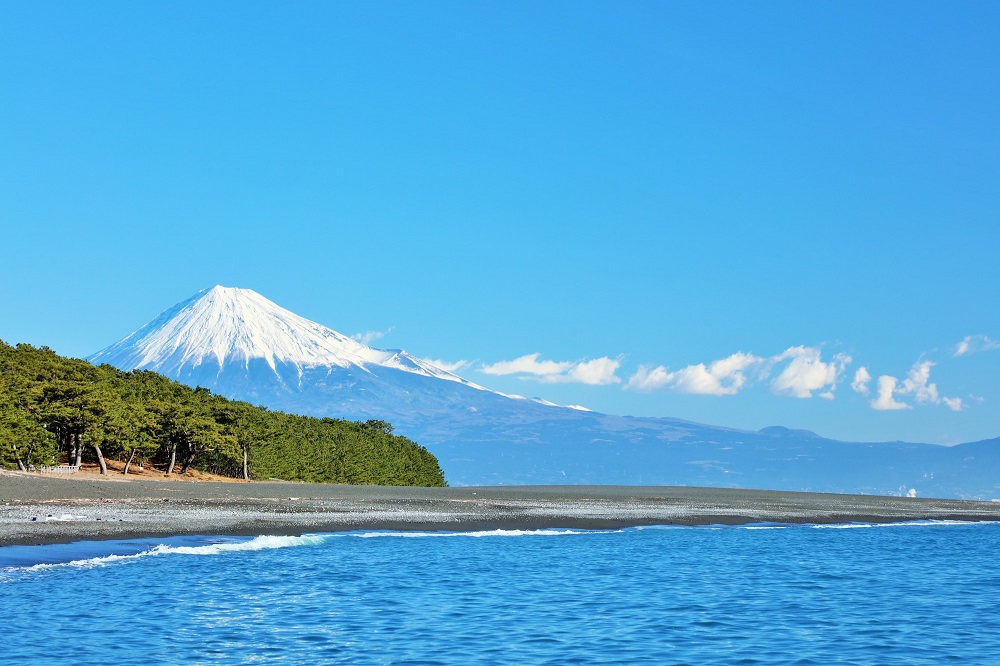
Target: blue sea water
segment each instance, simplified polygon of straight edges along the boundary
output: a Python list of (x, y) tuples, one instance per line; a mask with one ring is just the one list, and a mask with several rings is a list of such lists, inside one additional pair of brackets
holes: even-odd
[(891, 525), (695, 527), (634, 528), (617, 531), (542, 530), (537, 532), (421, 533), (359, 532), (295, 537), (209, 538), (80, 543), (66, 546), (0, 548), (0, 664), (148, 664), (158, 663), (533, 664), (1000, 664), (1000, 524), (919, 523)]

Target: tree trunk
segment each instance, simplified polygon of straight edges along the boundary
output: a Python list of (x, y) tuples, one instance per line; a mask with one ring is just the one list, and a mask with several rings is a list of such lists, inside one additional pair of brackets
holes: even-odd
[(13, 450), (17, 466), (20, 471), (27, 471), (25, 464), (20, 456), (19, 456), (17, 448), (16, 443), (13, 442), (11, 443)]
[(127, 475), (131, 464), (136, 454), (137, 449), (133, 448), (127, 461), (122, 473), (123, 475)]
[(175, 465), (176, 459), (177, 443), (172, 441), (170, 451), (170, 455), (168, 467), (166, 472), (166, 476), (170, 476), (172, 473)]
[(108, 474), (107, 469), (107, 465), (100, 447), (97, 443), (92, 444), (92, 445), (96, 453), (98, 460), (101, 472), (100, 473), (105, 476)]
[(180, 471), (180, 474), (184, 474), (188, 469), (193, 462), (197, 453), (197, 450), (192, 450), (187, 457), (184, 462)]
[(82, 434), (78, 432), (73, 434), (73, 443), (74, 457), (70, 464), (78, 467), (81, 465), (82, 453)]
[(72, 464), (72, 437), (61, 431), (57, 433), (58, 446), (55, 459), (53, 464), (60, 464), (62, 452), (65, 450), (68, 456), (68, 464)]
[(243, 462), (242, 466), (243, 476), (244, 480), (249, 482), (250, 480), (248, 465), (248, 447), (242, 447), (243, 458)]

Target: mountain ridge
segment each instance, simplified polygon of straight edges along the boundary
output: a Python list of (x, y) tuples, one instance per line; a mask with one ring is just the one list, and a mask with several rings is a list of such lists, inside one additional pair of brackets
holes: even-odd
[(186, 367), (198, 367), (214, 359), (221, 371), (228, 362), (242, 361), (247, 367), (253, 359), (262, 359), (278, 375), (277, 364), (293, 365), (301, 372), (304, 368), (333, 366), (364, 369), (373, 364), (459, 382), (486, 390), (424, 360), (411, 356), (401, 349), (384, 350), (372, 348), (329, 328), (308, 320), (281, 307), (252, 290), (217, 285), (202, 291), (170, 308), (122, 340), (86, 358), (93, 363), (108, 363), (117, 367), (128, 366), (132, 369), (156, 368), (159, 373), (169, 375), (179, 373)]
[(941, 497), (1000, 498), (1000, 438), (969, 448), (902, 442), (838, 442), (807, 431), (776, 426), (748, 431), (666, 417), (619, 416), (586, 411), (492, 391), (399, 350), (377, 350), (288, 311), (253, 291), (215, 286), (177, 304), (134, 333), (87, 359), (95, 363), (107, 362), (124, 370), (151, 369), (192, 386), (203, 386), (226, 396), (293, 413), (353, 419), (384, 419), (437, 456), (451, 485), (553, 484), (693, 485), (896, 495), (917, 492)]

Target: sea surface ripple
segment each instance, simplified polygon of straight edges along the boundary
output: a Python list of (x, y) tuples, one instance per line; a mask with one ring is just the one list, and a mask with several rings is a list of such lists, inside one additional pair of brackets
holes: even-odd
[(0, 658), (5, 665), (56, 663), (93, 664), (236, 663), (465, 664), (582, 664), (615, 663), (682, 664), (1000, 664), (1000, 524), (921, 523), (917, 525), (785, 526), (642, 528), (603, 532), (561, 530), (454, 533), (424, 532), (362, 532), (288, 537), (228, 538), (190, 537), (148, 541), (86, 542), (64, 546), (0, 548), (0, 615), (6, 619)]

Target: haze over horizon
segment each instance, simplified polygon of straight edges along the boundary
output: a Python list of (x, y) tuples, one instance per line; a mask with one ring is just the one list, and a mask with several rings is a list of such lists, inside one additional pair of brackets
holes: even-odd
[(401, 348), (491, 389), (617, 414), (664, 416), (751, 430), (778, 424), (845, 440), (901, 440), (950, 444), (1000, 436), (1000, 321), (998, 84), (1000, 7), (990, 3), (674, 4), (527, 3), (142, 5), (99, 3), (0, 4), (4, 102), (0, 107), (0, 214), (7, 252), (0, 266), (0, 337), (83, 358), (113, 343), (172, 305), (216, 284), (252, 289), (293, 312), (378, 348)]

